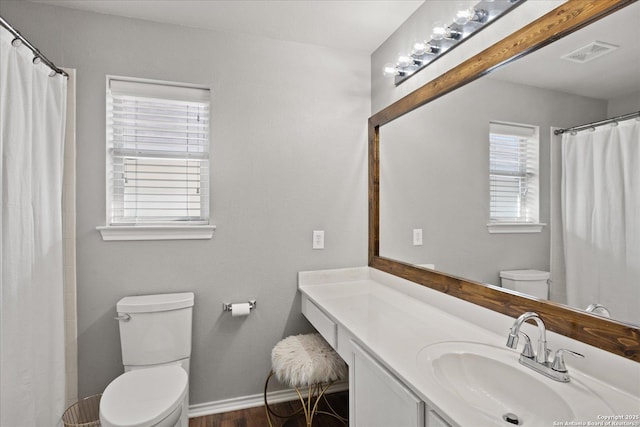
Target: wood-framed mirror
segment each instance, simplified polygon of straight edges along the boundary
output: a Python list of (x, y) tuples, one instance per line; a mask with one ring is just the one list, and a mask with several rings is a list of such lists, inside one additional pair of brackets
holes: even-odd
[(558, 303), (527, 296), (492, 285), (488, 285), (380, 255), (380, 128), (389, 123), (443, 96), (472, 82), (497, 68), (562, 38), (627, 6), (636, 0), (570, 0), (557, 8), (447, 72), (431, 81), (372, 116), (369, 120), (369, 266), (510, 316), (515, 317), (527, 311), (535, 311), (543, 318), (548, 329), (640, 363), (640, 330), (637, 326), (605, 318)]

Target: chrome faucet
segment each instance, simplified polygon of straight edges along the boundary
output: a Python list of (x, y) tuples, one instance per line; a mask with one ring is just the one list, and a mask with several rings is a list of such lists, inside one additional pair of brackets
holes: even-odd
[[(563, 357), (564, 353), (570, 354), (579, 357), (585, 357), (581, 354), (570, 350), (562, 349), (557, 350), (554, 356), (553, 362), (549, 361), (549, 355), (550, 351), (547, 347), (546, 336), (546, 329), (544, 323), (537, 313), (533, 312), (526, 312), (517, 318), (513, 325), (510, 329), (506, 345), (514, 350), (517, 346), (520, 333), (524, 336), (526, 341), (524, 348), (519, 358), (520, 363), (554, 380), (564, 382), (569, 382), (570, 378)], [(522, 324), (530, 319), (536, 323), (539, 333), (537, 351), (534, 351), (530, 339), (525, 333), (520, 331)]]
[(609, 311), (606, 307), (601, 304), (597, 303), (593, 303), (595, 304), (590, 304), (585, 310), (585, 311), (600, 315), (606, 317), (611, 317), (611, 315)]
[[(517, 318), (510, 330), (507, 342), (507, 346), (513, 349), (517, 347), (521, 325), (526, 321), (530, 319), (534, 320), (538, 328), (539, 333), (538, 342), (538, 349), (536, 353), (534, 353), (535, 360), (539, 363), (548, 363), (548, 352), (546, 338), (546, 329), (544, 323), (537, 313), (533, 312), (526, 312)], [(526, 335), (527, 339), (527, 343), (531, 344)]]

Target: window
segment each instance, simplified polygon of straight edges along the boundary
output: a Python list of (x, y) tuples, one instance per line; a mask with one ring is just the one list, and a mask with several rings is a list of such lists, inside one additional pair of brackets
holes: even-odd
[[(155, 231), (161, 230), (163, 238), (207, 238), (203, 237), (185, 237), (184, 232), (191, 226), (209, 226), (209, 89), (172, 83), (107, 76), (106, 142), (107, 148), (107, 227), (99, 227), (103, 233), (103, 239), (107, 240), (104, 230), (118, 229), (119, 236), (125, 230), (139, 232), (146, 227)], [(181, 230), (173, 237), (167, 237), (167, 231), (172, 227)]]
[(534, 232), (542, 230), (539, 221), (539, 137), (538, 128), (534, 126), (490, 122), (490, 215), (489, 232)]

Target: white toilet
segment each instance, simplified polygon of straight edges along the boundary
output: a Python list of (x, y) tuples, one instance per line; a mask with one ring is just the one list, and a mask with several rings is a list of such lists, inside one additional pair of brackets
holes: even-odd
[(191, 350), (192, 310), (194, 303), (194, 293), (182, 293), (136, 296), (124, 297), (117, 304), (123, 363), (126, 371), (110, 383), (103, 393), (100, 404), (100, 419), (102, 427), (188, 427), (188, 379)]
[(548, 299), (549, 293), (549, 286), (548, 281), (550, 276), (549, 272), (529, 269), (527, 270), (517, 270), (501, 271), (500, 274), (502, 287), (508, 289), (533, 296), (540, 299)]

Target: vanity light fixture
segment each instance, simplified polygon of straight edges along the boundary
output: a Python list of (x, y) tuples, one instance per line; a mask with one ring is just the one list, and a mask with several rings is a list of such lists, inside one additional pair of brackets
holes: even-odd
[(459, 6), (450, 24), (446, 24), (441, 21), (434, 23), (430, 34), (426, 40), (416, 40), (411, 47), (409, 53), (401, 53), (395, 63), (388, 63), (384, 65), (383, 72), (384, 76), (393, 76), (396, 86), (460, 43), (525, 1), (527, 0), (483, 0), (472, 6), (467, 1)]
[(402, 67), (404, 68), (416, 65), (420, 65), (421, 61), (413, 56), (411, 55), (406, 55), (400, 54), (398, 58), (397, 64)]
[(388, 63), (384, 65), (383, 70), (383, 74), (386, 76), (404, 76), (406, 73), (402, 70), (394, 63)]
[(431, 43), (432, 42), (420, 41), (418, 40), (413, 43), (411, 51), (411, 55), (415, 57), (419, 57), (428, 54), (438, 54), (440, 50), (439, 46)]
[(436, 22), (433, 27), (431, 35), (431, 40), (438, 41), (446, 39), (456, 40), (460, 40), (462, 36), (462, 32), (459, 30), (457, 25), (446, 25), (441, 22)]
[(464, 25), (471, 22), (485, 23), (488, 17), (488, 13), (487, 10), (479, 8), (476, 6), (473, 7), (461, 8), (455, 13), (454, 22), (459, 25)]

